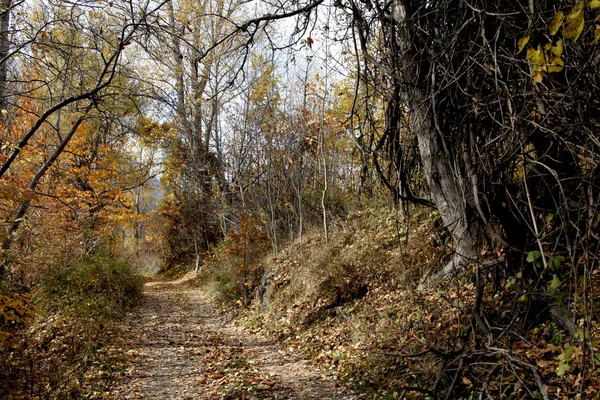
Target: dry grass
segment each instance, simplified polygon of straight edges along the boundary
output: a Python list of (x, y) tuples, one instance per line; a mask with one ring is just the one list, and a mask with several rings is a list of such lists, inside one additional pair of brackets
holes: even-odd
[(420, 222), (407, 224), (408, 218), (404, 218), (393, 211), (382, 209), (353, 213), (330, 233), (330, 241), (326, 246), (323, 233), (316, 229), (304, 237), (302, 245), (297, 241), (289, 246), (276, 257), (269, 257), (264, 263), (265, 272), (273, 274), (275, 286), (281, 289), (270, 300), (269, 308), (276, 313), (292, 308), (297, 308), (302, 304), (321, 304), (326, 307), (334, 303), (338, 306), (359, 297), (379, 287), (410, 289), (416, 288), (423, 271), (433, 264), (438, 253), (435, 244), (437, 237), (434, 224), (428, 222), (426, 213), (421, 210), (413, 213), (411, 220)]
[(81, 261), (48, 267), (35, 290), (36, 316), (30, 325), (18, 331), (8, 347), (0, 347), (0, 397), (8, 399), (56, 399), (101, 398), (110, 381), (119, 370), (124, 356), (115, 350), (115, 345), (120, 339), (120, 320), (125, 312), (140, 301), (142, 282), (129, 266), (107, 254), (98, 254)]
[[(488, 336), (472, 320), (476, 291), (472, 270), (451, 281), (442, 283), (432, 290), (417, 290), (418, 282), (433, 268), (442, 265), (449, 249), (444, 248), (436, 215), (423, 210), (413, 211), (410, 218), (404, 218), (391, 211), (376, 209), (351, 215), (331, 232), (329, 244), (325, 244), (323, 233), (316, 229), (305, 235), (302, 245), (296, 241), (275, 257), (271, 254), (261, 264), (270, 280), (262, 302), (256, 301), (245, 313), (242, 322), (247, 329), (263, 331), (286, 341), (289, 347), (302, 350), (322, 366), (336, 371), (341, 379), (374, 399), (399, 398), (435, 398), (449, 394), (453, 398), (470, 398), (483, 390), (494, 398), (523, 399), (542, 395), (539, 382), (543, 380), (545, 392), (574, 396), (579, 391), (592, 399), (598, 385), (593, 376), (598, 374), (582, 367), (586, 361), (581, 355), (581, 345), (569, 340), (547, 315), (535, 314), (531, 324), (531, 303), (521, 299), (526, 286), (508, 285), (506, 276), (496, 285), (488, 284), (483, 294), (483, 310), (491, 325), (496, 327), (494, 343), (490, 348)], [(572, 375), (557, 376), (556, 371), (560, 358), (572, 344), (577, 347), (570, 361)], [(535, 365), (535, 372), (528, 366)]]
[(439, 261), (438, 255), (441, 250), (435, 217), (424, 210), (413, 211), (409, 219), (389, 210), (376, 209), (352, 214), (330, 234), (330, 242), (325, 245), (323, 233), (316, 229), (305, 236), (302, 246), (298, 241), (289, 246), (276, 257), (269, 257), (264, 263), (265, 270), (272, 278), (268, 302), (255, 303), (251, 312), (246, 314), (245, 324), (285, 339), (289, 345), (302, 349), (320, 364), (337, 370), (340, 377), (363, 391), (392, 395), (397, 388), (410, 382), (417, 387), (422, 380), (435, 380), (438, 366), (434, 355), (400, 361), (396, 353), (419, 352), (440, 340), (440, 330), (449, 333), (442, 337), (450, 342), (439, 344), (440, 350), (460, 345), (463, 324), (469, 319), (470, 300), (474, 285), (465, 283), (441, 293), (417, 292), (416, 288), (423, 274)]

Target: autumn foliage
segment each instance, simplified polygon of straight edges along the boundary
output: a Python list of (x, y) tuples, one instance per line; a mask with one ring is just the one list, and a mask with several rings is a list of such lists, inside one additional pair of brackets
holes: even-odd
[[(192, 271), (232, 309), (253, 311), (247, 318), (335, 370), (343, 380), (375, 398), (598, 398), (598, 326), (600, 163), (599, 121), (600, 5), (598, 1), (393, 0), (389, 2), (341, 0), (263, 3), (252, 12), (246, 1), (201, 1), (127, 2), (74, 0), (69, 2), (1, 2), (0, 70), (0, 335), (2, 378), (35, 395), (74, 398), (94, 390), (78, 379), (90, 375), (103, 380), (106, 364), (91, 354), (104, 352), (109, 344), (97, 333), (112, 325), (140, 297), (140, 283), (130, 265), (143, 273)], [(288, 41), (280, 44), (277, 21), (297, 16)], [(74, 376), (50, 374), (63, 367)]]
[[(0, 397), (5, 398), (74, 398), (94, 390), (81, 383), (84, 376), (106, 371), (103, 366), (113, 355), (105, 357), (106, 347), (116, 336), (116, 320), (140, 298), (141, 282), (126, 262), (121, 260), (123, 238), (131, 236), (135, 226), (148, 217), (136, 211), (132, 189), (143, 186), (149, 179), (149, 164), (138, 158), (132, 148), (142, 130), (136, 128), (135, 110), (126, 102), (102, 102), (103, 90), (114, 78), (124, 90), (129, 78), (113, 69), (116, 58), (108, 53), (118, 54), (123, 47), (107, 45), (103, 49), (105, 68), (98, 64), (93, 51), (78, 52), (85, 29), (76, 32), (57, 29), (51, 33), (39, 31), (39, 40), (27, 42), (26, 57), (19, 60), (18, 76), (10, 76), (12, 80), (1, 95), (4, 106), (0, 124), (0, 222), (0, 382)], [(33, 6), (30, 25), (22, 34), (39, 22), (48, 29), (52, 25), (39, 20), (48, 17)], [(80, 86), (72, 85), (75, 68), (79, 68)], [(70, 23), (65, 18), (53, 26)]]
[(265, 254), (270, 250), (270, 245), (263, 222), (247, 214), (241, 214), (239, 226), (236, 230), (232, 229), (227, 236), (217, 247), (213, 248), (203, 264), (199, 273), (199, 281), (214, 282), (213, 289), (224, 302), (236, 302), (241, 305), (249, 305), (253, 299), (254, 291), (259, 284), (263, 274), (262, 261)]

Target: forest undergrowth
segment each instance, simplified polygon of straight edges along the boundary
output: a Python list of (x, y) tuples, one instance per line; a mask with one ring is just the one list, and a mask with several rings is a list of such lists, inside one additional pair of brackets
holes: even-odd
[(119, 373), (125, 360), (123, 354), (118, 351), (121, 338), (121, 320), (126, 311), (137, 304), (142, 294), (142, 279), (124, 262), (112, 255), (101, 253), (47, 266), (38, 279), (29, 285), (11, 286), (5, 285), (0, 293), (0, 395), (1, 399), (58, 399), (101, 398)]
[[(322, 230), (316, 228), (278, 253), (264, 257), (264, 244), (255, 226), (247, 242), (243, 228), (236, 237), (226, 239), (203, 267), (198, 277), (199, 284), (210, 289), (223, 304), (239, 311), (239, 323), (249, 331), (268, 334), (303, 352), (324, 368), (335, 371), (342, 381), (374, 399), (419, 398), (472, 399), (486, 398), (597, 399), (600, 367), (597, 343), (600, 327), (596, 316), (598, 296), (593, 289), (599, 287), (600, 274), (595, 270), (586, 286), (569, 284), (566, 277), (573, 267), (563, 258), (556, 259), (552, 271), (541, 271), (534, 253), (527, 256), (525, 266), (510, 265), (498, 249), (454, 279), (425, 289), (418, 288), (420, 283), (451, 256), (452, 252), (436, 212), (415, 209), (407, 217), (390, 210), (372, 209), (353, 213), (332, 227), (327, 245)], [(593, 346), (594, 359), (590, 361), (586, 347)], [(584, 304), (583, 286), (590, 291)], [(557, 283), (555, 276), (564, 277)]]

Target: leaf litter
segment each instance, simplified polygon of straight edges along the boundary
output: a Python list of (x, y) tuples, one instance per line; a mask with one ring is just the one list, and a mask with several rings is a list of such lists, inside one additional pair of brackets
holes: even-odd
[(120, 400), (139, 399), (300, 399), (356, 399), (360, 398), (338, 383), (336, 378), (312, 365), (293, 348), (284, 348), (272, 340), (231, 323), (232, 318), (219, 311), (211, 299), (199, 289), (190, 283), (190, 276), (169, 282), (148, 282), (145, 288), (145, 301), (129, 318), (127, 329), (127, 348), (122, 349), (130, 362), (125, 367), (124, 376), (105, 397), (109, 399)]

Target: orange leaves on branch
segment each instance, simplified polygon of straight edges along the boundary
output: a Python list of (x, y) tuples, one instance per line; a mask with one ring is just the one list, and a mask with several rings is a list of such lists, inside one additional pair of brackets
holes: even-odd
[(27, 293), (12, 293), (10, 294), (0, 294), (0, 346), (4, 346), (11, 339), (13, 330), (29, 325), (36, 313), (34, 307), (32, 307), (30, 303), (31, 299), (31, 294)]
[[(131, 195), (122, 188), (135, 187), (143, 176), (128, 152), (128, 142), (117, 125), (104, 125), (96, 119), (90, 119), (81, 124), (65, 150), (44, 176), (35, 190), (37, 194), (28, 189), (34, 176), (58, 146), (57, 130), (63, 134), (72, 127), (70, 122), (80, 115), (76, 108), (65, 107), (60, 120), (50, 119), (51, 124), (43, 126), (20, 152), (18, 157), (0, 183), (0, 217), (6, 223), (0, 232), (1, 240), (6, 238), (6, 228), (12, 223), (17, 211), (24, 201), (33, 201), (35, 206), (30, 209), (26, 216), (27, 221), (12, 238), (14, 248), (19, 254), (12, 268), (21, 269), (27, 274), (35, 274), (36, 266), (43, 266), (55, 262), (62, 253), (76, 254), (87, 250), (103, 236), (113, 235), (117, 228), (130, 224), (133, 211)], [(4, 161), (5, 155), (13, 150), (24, 134), (35, 122), (41, 105), (30, 99), (16, 99), (20, 108), (15, 108), (12, 115), (12, 128), (10, 132), (0, 123), (0, 138), (4, 147), (0, 162)], [(50, 227), (52, 234), (47, 234)]]
[(262, 255), (265, 247), (268, 243), (268, 239), (262, 222), (246, 213), (240, 213), (239, 232), (229, 232), (228, 239), (227, 252), (232, 256), (244, 258), (243, 263), (248, 265), (249, 261), (248, 258), (254, 258), (254, 252), (258, 251)]

